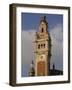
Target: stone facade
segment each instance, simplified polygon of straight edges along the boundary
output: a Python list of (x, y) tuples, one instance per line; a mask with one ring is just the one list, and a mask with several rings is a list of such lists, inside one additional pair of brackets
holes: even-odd
[(44, 17), (42, 17), (40, 21), (39, 28), (38, 32), (36, 32), (35, 39), (35, 46), (36, 44), (35, 53), (35, 76), (44, 76), (49, 75), (49, 74), (50, 65), (49, 67), (50, 63), (51, 49), (51, 41), (50, 36), (48, 30), (48, 24), (46, 20), (46, 19), (45, 15)]

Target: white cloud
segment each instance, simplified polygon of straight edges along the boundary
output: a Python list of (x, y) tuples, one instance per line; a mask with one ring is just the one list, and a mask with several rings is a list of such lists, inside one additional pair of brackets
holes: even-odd
[(57, 40), (60, 41), (64, 40), (63, 39), (63, 32), (62, 25), (60, 24), (58, 24), (50, 30), (51, 37), (52, 37)]
[[(62, 25), (60, 24), (58, 24), (50, 30), (50, 34), (52, 42), (52, 48), (51, 53), (52, 51), (51, 63), (55, 63), (57, 69), (58, 69), (62, 70), (63, 64), (63, 34)], [(52, 66), (51, 65), (51, 67), (52, 67)]]
[[(63, 36), (62, 25), (61, 24), (57, 24), (57, 25), (50, 30), (49, 29), (50, 33), (50, 34), (52, 42), (52, 48), (51, 53), (52, 51), (51, 62), (50, 60), (51, 64), (51, 68), (52, 68), (52, 64), (55, 63), (56, 67), (56, 69), (58, 69), (62, 70), (63, 64)], [(22, 71), (24, 75), (27, 75), (30, 69), (30, 64), (32, 60), (35, 60), (34, 57), (33, 42), (35, 38), (35, 31), (37, 30), (26, 30), (28, 31), (23, 30), (21, 34), (21, 36), (22, 44), (21, 42), (22, 46), (21, 44), (22, 47), (21, 51), (22, 49), (22, 55), (21, 53), (22, 57), (22, 64), (23, 68), (22, 66)]]
[(34, 61), (34, 56), (33, 43), (35, 36), (35, 30), (30, 30), (28, 31), (22, 31), (21, 34), (21, 38), (22, 44), (21, 42), (22, 46), (21, 44), (22, 48), (21, 46), (22, 53), (21, 56), (22, 54), (22, 67), (23, 65), (22, 69), (23, 68), (22, 72), (24, 70), (25, 73), (28, 74), (30, 68), (30, 64), (33, 59)]

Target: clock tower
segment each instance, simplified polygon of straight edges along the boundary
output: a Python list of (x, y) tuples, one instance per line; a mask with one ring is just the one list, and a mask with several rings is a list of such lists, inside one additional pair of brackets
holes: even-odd
[(51, 50), (51, 40), (50, 35), (48, 31), (48, 24), (46, 20), (46, 16), (45, 16), (41, 18), (38, 31), (36, 32), (35, 39), (35, 43), (34, 41), (35, 45), (35, 76), (45, 76), (49, 75), (50, 68), (50, 64)]

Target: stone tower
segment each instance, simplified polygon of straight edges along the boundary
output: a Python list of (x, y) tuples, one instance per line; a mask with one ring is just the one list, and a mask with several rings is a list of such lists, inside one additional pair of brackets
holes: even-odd
[(36, 32), (35, 39), (35, 43), (34, 41), (35, 45), (35, 76), (45, 76), (49, 75), (50, 65), (51, 49), (51, 40), (50, 35), (48, 31), (48, 24), (46, 20), (46, 16), (45, 16), (41, 18), (39, 26), (39, 30)]

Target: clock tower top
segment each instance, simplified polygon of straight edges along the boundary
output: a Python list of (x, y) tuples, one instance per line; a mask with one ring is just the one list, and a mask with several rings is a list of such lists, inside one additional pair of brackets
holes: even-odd
[(41, 17), (40, 23), (41, 22), (45, 22), (47, 25), (46, 16), (45, 16)]
[(38, 32), (42, 34), (47, 33), (48, 33), (47, 28), (48, 30), (48, 24), (46, 20), (46, 16), (43, 17), (42, 16), (40, 22), (39, 27), (39, 31)]

